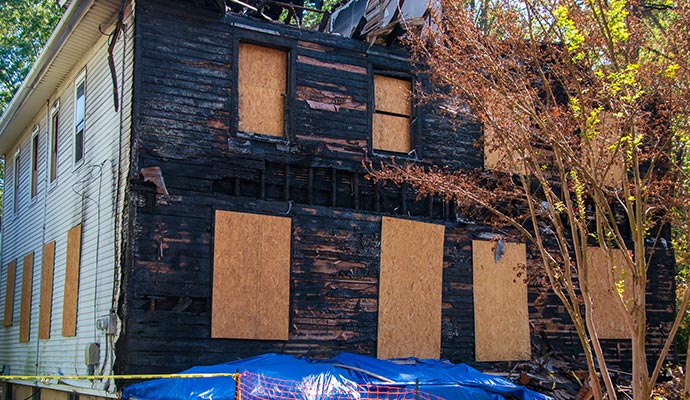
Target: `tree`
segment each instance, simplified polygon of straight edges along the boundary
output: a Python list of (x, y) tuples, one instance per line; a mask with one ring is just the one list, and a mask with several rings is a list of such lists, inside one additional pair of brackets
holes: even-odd
[(455, 201), (461, 213), (488, 216), (484, 222), (510, 228), (515, 236), (532, 244), (542, 260), (543, 273), (570, 316), (584, 350), (595, 398), (617, 398), (593, 315), (594, 304), (589, 280), (597, 266), (587, 247), (600, 246), (606, 257), (606, 273), (625, 317), (624, 328), (632, 339), (632, 384), (635, 399), (648, 399), (690, 298), (690, 292), (685, 290), (662, 353), (650, 372), (646, 350), (647, 323), (645, 294), (649, 280), (650, 249), (661, 248), (662, 233), (668, 224), (679, 222), (690, 208), (688, 165), (690, 86), (690, 6), (685, 1), (599, 0), (502, 0), (491, 8), (491, 25), (476, 25), (476, 11), (451, 0), (441, 0), (440, 11), (426, 30), (409, 40), (415, 57), (436, 88), (421, 97), (452, 114), (467, 111), (483, 123), (485, 150), (503, 155), (495, 166), (505, 172), (484, 170), (451, 172), (414, 165), (384, 165), (371, 172), (372, 179), (411, 183), (421, 195), (442, 195)]
[(11, 99), (19, 85), (26, 75), (38, 54), (61, 16), (61, 12), (55, 0), (7, 0), (0, 3), (0, 113), (4, 109)]

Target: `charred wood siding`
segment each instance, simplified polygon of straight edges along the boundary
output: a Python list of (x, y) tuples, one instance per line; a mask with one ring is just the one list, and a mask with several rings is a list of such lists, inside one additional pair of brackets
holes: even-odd
[[(397, 215), (447, 225), (444, 258), (441, 357), (470, 363), (474, 358), (471, 240), (487, 226), (457, 224), (452, 204), (436, 198), (418, 199), (411, 188), (371, 184), (362, 163), (388, 161), (391, 156), (370, 151), (371, 72), (385, 67), (398, 74), (411, 72), (402, 52), (370, 46), (363, 42), (232, 16), (222, 19), (185, 1), (142, 0), (137, 2), (134, 130), (129, 194), (127, 259), (123, 287), (125, 332), (118, 344), (118, 371), (126, 374), (179, 370), (195, 364), (209, 364), (269, 352), (284, 352), (323, 358), (345, 350), (374, 356), (376, 349), (381, 215)], [(213, 242), (213, 216), (216, 209), (290, 216), (292, 220), (290, 327), (288, 341), (210, 339)], [(290, 51), (290, 80), (286, 110), (288, 130), (285, 140), (267, 139), (237, 132), (236, 52), (238, 40), (282, 46)], [(475, 145), (481, 126), (469, 120), (455, 128), (429, 106), (419, 107), (417, 162), (459, 168), (482, 166), (481, 153)], [(538, 295), (544, 289), (537, 283), (530, 285), (530, 317), (535, 323), (533, 353), (549, 344), (578, 354), (580, 345), (556, 299)], [(155, 186), (136, 177), (145, 167), (160, 167), (169, 195), (157, 194)], [(672, 292), (666, 288), (658, 294), (668, 303)], [(669, 315), (665, 304), (658, 315)], [(405, 162), (413, 157), (397, 157), (397, 162)], [(537, 327), (545, 331), (542, 343)]]

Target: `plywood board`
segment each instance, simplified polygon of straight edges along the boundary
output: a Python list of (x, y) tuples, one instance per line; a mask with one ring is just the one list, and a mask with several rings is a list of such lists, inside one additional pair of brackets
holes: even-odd
[(381, 248), (377, 356), (382, 359), (396, 357), (440, 358), (441, 323), (441, 308), (444, 238), (444, 226), (400, 219), (383, 217), (381, 231)]
[(630, 299), (631, 287), (630, 274), (621, 274), (626, 257), (622, 250), (612, 250), (613, 264), (612, 265), (605, 249), (598, 247), (588, 247), (589, 266), (588, 285), (593, 305), (592, 316), (599, 338), (608, 339), (631, 339), (631, 333), (626, 327), (624, 316), (625, 310), (617, 290), (613, 284), (612, 279), (623, 283), (623, 291), (622, 295), (624, 299)]
[(593, 170), (599, 172), (599, 176), (603, 176), (603, 184), (610, 187), (622, 187), (624, 179), (625, 169), (623, 154), (618, 143), (621, 136), (621, 123), (615, 116), (608, 112), (601, 112), (599, 116), (600, 124), (596, 126), (597, 132), (589, 140), (584, 142), (582, 147), (583, 155)]
[(62, 329), (62, 335), (68, 337), (76, 336), (77, 310), (77, 306), (79, 286), (81, 241), (81, 235), (82, 225), (79, 224), (68, 230), (67, 241), (65, 281), (63, 303)]
[(55, 240), (47, 243), (43, 247), (42, 255), (41, 286), (39, 312), (39, 339), (49, 339), (50, 335), (51, 316), (52, 308), (53, 282), (55, 244)]
[(408, 117), (412, 115), (412, 88), (410, 80), (401, 79), (379, 75), (374, 75), (375, 107), (375, 111), (382, 111)]
[(20, 322), (19, 341), (23, 343), (29, 342), (30, 319), (32, 295), (33, 269), (33, 252), (29, 252), (23, 259), (21, 296), (20, 311)]
[(288, 340), (289, 305), (291, 219), (287, 218), (217, 210), (215, 218), (213, 282), (212, 309), (212, 330), (211, 334), (213, 338), (229, 338), (275, 340)]
[[(484, 124), (484, 164), (485, 168), (497, 171), (516, 174), (525, 172), (523, 165), (518, 165), (519, 161), (514, 161), (505, 146), (501, 145), (496, 136), (495, 132), (491, 126)], [(517, 155), (513, 153), (513, 158), (519, 160), (519, 157), (515, 158)]]
[(7, 327), (12, 325), (13, 315), (14, 299), (15, 289), (16, 267), (16, 259), (10, 262), (7, 267), (6, 286), (5, 298), (4, 311), (4, 326)]
[(410, 126), (410, 119), (405, 117), (400, 117), (383, 114), (373, 113), (373, 128), (372, 133), (373, 149), (403, 153), (409, 153), (411, 149)]
[(239, 48), (238, 71), (238, 94), (239, 130), (245, 132), (280, 137), (284, 136), (284, 102), (283, 97), (286, 92), (287, 82), (287, 52), (281, 50), (245, 43), (240, 43)]
[(498, 241), (480, 241), (474, 240), (472, 244), (475, 339), (475, 361), (495, 361), (528, 360), (531, 354), (527, 290), (524, 273), (519, 276), (526, 263), (526, 244), (504, 242), (504, 253), (496, 263), (495, 253)]

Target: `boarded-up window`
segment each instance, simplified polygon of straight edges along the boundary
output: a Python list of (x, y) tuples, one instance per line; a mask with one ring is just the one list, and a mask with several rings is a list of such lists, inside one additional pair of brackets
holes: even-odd
[(39, 339), (49, 339), (50, 335), (52, 301), (53, 287), (53, 276), (55, 245), (55, 240), (47, 243), (43, 246), (42, 259), (41, 282), (39, 317)]
[(386, 217), (382, 218), (381, 247), (377, 357), (382, 358), (403, 357), (436, 358), (440, 357), (442, 276), (443, 266), (444, 226)]
[(287, 52), (281, 50), (245, 43), (239, 43), (238, 70), (238, 112), (239, 118), (238, 127), (240, 131), (250, 133), (280, 137), (284, 137), (284, 98), (286, 94), (287, 80)]
[(64, 293), (63, 302), (62, 331), (62, 335), (67, 337), (76, 336), (77, 311), (77, 307), (79, 284), (80, 266), (81, 236), (82, 225), (78, 224), (68, 231), (67, 240)]
[(4, 326), (7, 327), (12, 325), (13, 316), (14, 300), (15, 289), (16, 267), (16, 260), (12, 260), (7, 266), (6, 285), (5, 297), (4, 312)]
[[(619, 297), (628, 298), (631, 291), (630, 275), (622, 272), (627, 258), (623, 250), (613, 249), (610, 259), (605, 249), (598, 247), (588, 247), (588, 254), (589, 260), (588, 283), (593, 309), (592, 314), (593, 322), (599, 338), (612, 339), (631, 339), (631, 332), (627, 329), (624, 317), (625, 310)], [(622, 282), (623, 293), (619, 294), (613, 282), (617, 283)]]
[(595, 179), (601, 179), (601, 183), (606, 186), (613, 187), (622, 187), (625, 171), (625, 166), (622, 152), (619, 144), (622, 133), (622, 123), (612, 113), (603, 111), (599, 115), (599, 123), (595, 125), (594, 130), (589, 138), (583, 141), (582, 146), (583, 158), (587, 161), (590, 166), (592, 171), (597, 172), (593, 175)]
[(33, 270), (33, 251), (25, 256), (23, 260), (22, 277), (21, 299), (20, 308), (20, 323), (19, 342), (29, 342), (30, 319), (32, 294)]
[(484, 124), (484, 164), (485, 168), (497, 171), (516, 174), (521, 173), (525, 173), (524, 165), (521, 165), (520, 159), (521, 159), (517, 153), (510, 154), (508, 149), (506, 147), (500, 140), (493, 128), (489, 124)]
[(528, 360), (531, 355), (527, 297), (527, 286), (525, 281), (524, 270), (526, 262), (526, 244), (491, 241), (472, 241), (473, 281), (476, 361), (485, 361)]
[(212, 307), (212, 338), (225, 338), (279, 340), (288, 340), (291, 222), (289, 218), (225, 211), (218, 210), (215, 216), (213, 282)]
[(401, 79), (378, 75), (374, 75), (374, 111), (372, 125), (372, 144), (374, 149), (401, 153), (408, 153), (412, 150), (411, 131), (410, 127), (412, 118), (412, 85), (410, 80)]

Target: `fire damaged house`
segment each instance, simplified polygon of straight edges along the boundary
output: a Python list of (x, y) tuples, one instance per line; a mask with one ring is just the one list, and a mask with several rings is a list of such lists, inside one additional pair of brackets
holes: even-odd
[[(38, 60), (0, 120), (0, 151), (5, 157), (0, 287), (4, 326), (0, 329), (0, 367), (3, 376), (16, 376), (0, 385), (6, 398), (21, 399), (40, 391), (42, 399), (71, 399), (75, 395), (117, 397), (115, 381), (59, 379), (55, 376), (165, 373), (272, 352), (323, 358), (345, 351), (382, 358), (401, 357), (439, 358), (471, 363), (525, 360), (553, 351), (576, 356), (582, 350), (564, 308), (541, 282), (516, 278), (516, 266), (539, 267), (527, 245), (503, 240), (499, 256), (493, 228), (458, 216), (453, 203), (434, 197), (419, 198), (410, 187), (368, 181), (366, 165), (394, 162), (462, 169), (495, 167), (494, 156), (481, 150), (482, 125), (473, 119), (451, 122), (431, 104), (416, 104), (413, 92), (427, 81), (411, 67), (405, 49), (394, 42), (403, 31), (401, 18), (423, 23), (427, 2), (352, 1), (332, 14), (326, 12), (316, 30), (300, 26), (304, 9), (277, 2), (162, 0), (61, 0), (65, 13)], [(660, 347), (674, 311), (673, 256), (657, 250), (652, 261), (653, 288), (648, 295), (651, 352)], [(617, 330), (615, 310), (601, 317), (605, 348), (620, 364), (630, 362), (629, 340)], [(601, 284), (602, 299), (611, 290)], [(19, 375), (45, 377), (20, 380)]]

